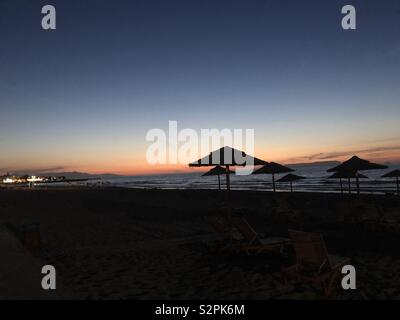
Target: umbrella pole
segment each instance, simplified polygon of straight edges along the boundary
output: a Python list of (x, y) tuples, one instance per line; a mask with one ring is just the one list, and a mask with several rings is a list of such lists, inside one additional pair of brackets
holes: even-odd
[(351, 193), (351, 180), (352, 179), (348, 178), (348, 189), (350, 195)]
[(229, 241), (233, 241), (233, 234), (232, 229), (233, 231), (232, 216), (232, 210), (230, 200), (230, 174), (229, 165), (226, 165), (226, 180), (227, 188), (226, 192), (227, 210), (227, 217), (230, 228), (230, 236), (231, 240)]
[(220, 174), (218, 174), (218, 189), (221, 190), (220, 176)]
[(359, 179), (359, 175), (357, 171), (356, 176), (356, 180), (357, 194), (360, 194), (360, 188)]
[(340, 178), (340, 186), (341, 194), (343, 194), (343, 187), (342, 178)]
[(272, 176), (273, 188), (273, 192), (276, 192), (275, 179), (275, 177), (273, 173)]
[(290, 181), (290, 188), (291, 192), (293, 192), (293, 188), (292, 181)]
[(399, 177), (396, 177), (397, 192), (397, 195), (400, 196), (400, 195), (399, 188), (400, 190), (399, 181)]
[(230, 195), (230, 186), (229, 165), (226, 165), (226, 182), (227, 188), (226, 193), (227, 207), (227, 211), (228, 219), (230, 222), (231, 218), (231, 212)]
[(226, 168), (226, 178), (227, 190), (229, 193), (230, 189), (230, 182), (229, 169), (229, 165), (227, 165)]

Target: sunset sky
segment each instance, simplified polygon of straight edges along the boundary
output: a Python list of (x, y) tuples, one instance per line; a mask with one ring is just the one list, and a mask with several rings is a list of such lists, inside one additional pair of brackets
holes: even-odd
[[(0, 172), (25, 171), (81, 171), (93, 173), (139, 174), (191, 170), (182, 165), (151, 166), (146, 163), (146, 133), (153, 128), (167, 129), (169, 120), (176, 120), (180, 128), (255, 129), (255, 155), (267, 161), (279, 161), (285, 163), (342, 160), (354, 154), (376, 161), (400, 162), (400, 2), (395, 0), (373, 1), (225, 0), (125, 0), (70, 0), (66, 1), (2, 0), (0, 4)], [(41, 6), (52, 3), (57, 9), (57, 31), (41, 30)], [(350, 3), (357, 8), (357, 30), (345, 31), (341, 28), (341, 7)]]

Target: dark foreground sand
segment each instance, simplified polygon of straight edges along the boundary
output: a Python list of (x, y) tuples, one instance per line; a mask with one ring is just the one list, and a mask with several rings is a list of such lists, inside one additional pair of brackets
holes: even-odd
[[(283, 286), (280, 270), (294, 261), (291, 251), (284, 257), (234, 255), (217, 253), (209, 243), (214, 234), (201, 217), (217, 213), (224, 196), (219, 191), (114, 189), (0, 190), (0, 223), (18, 227), (27, 223), (40, 223), (43, 242), (43, 249), (38, 258), (44, 263), (54, 265), (57, 269), (58, 280), (64, 286), (57, 291), (60, 297), (82, 299), (306, 299), (324, 299), (323, 294), (306, 285)], [(380, 196), (370, 196), (352, 197), (329, 194), (274, 194), (263, 192), (245, 192), (233, 191), (231, 197), (234, 208), (247, 218), (256, 230), (274, 236), (288, 236), (288, 228), (321, 232), (324, 236), (330, 253), (350, 257), (357, 270), (357, 291), (337, 290), (331, 299), (400, 299), (400, 232), (386, 230), (371, 230), (344, 218), (345, 208), (356, 203), (379, 205), (390, 219), (400, 220), (399, 199)], [(288, 203), (292, 209), (290, 214), (276, 207), (276, 203)]]

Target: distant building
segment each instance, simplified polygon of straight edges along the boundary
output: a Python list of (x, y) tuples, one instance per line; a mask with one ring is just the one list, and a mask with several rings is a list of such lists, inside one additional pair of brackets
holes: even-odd
[(0, 183), (5, 184), (14, 184), (31, 183), (44, 182), (48, 180), (47, 178), (32, 175), (32, 176), (27, 175), (21, 176), (16, 176), (8, 174), (7, 175), (1, 176), (0, 177)]
[(11, 177), (6, 177), (5, 179), (4, 177), (2, 183), (8, 184), (15, 183), (15, 180)]

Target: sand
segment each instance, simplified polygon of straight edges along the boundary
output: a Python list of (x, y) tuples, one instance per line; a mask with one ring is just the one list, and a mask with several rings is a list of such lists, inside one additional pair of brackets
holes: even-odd
[[(294, 263), (294, 254), (290, 250), (283, 256), (274, 255), (248, 256), (241, 254), (220, 253), (215, 243), (215, 234), (203, 220), (203, 216), (217, 214), (225, 198), (223, 193), (217, 191), (195, 190), (148, 190), (109, 188), (93, 189), (78, 189), (70, 188), (53, 190), (0, 190), (0, 222), (17, 228), (26, 223), (40, 223), (43, 246), (37, 260), (56, 267), (60, 288), (56, 291), (60, 298), (69, 299), (326, 299), (322, 293), (306, 284), (292, 284), (285, 286), (282, 281), (281, 268)], [(233, 191), (231, 197), (233, 207), (249, 221), (257, 231), (273, 236), (288, 237), (288, 228), (323, 233), (329, 253), (350, 257), (357, 270), (357, 291), (336, 290), (329, 299), (400, 299), (400, 232), (385, 230), (371, 230), (358, 223), (348, 222), (344, 216), (344, 207), (357, 203), (378, 204), (391, 219), (400, 219), (399, 199), (382, 196), (369, 196), (353, 197), (331, 194), (297, 193), (293, 195), (282, 193), (275, 195), (267, 192)], [(288, 205), (290, 213), (285, 211)], [(275, 203), (280, 203), (277, 210)]]

